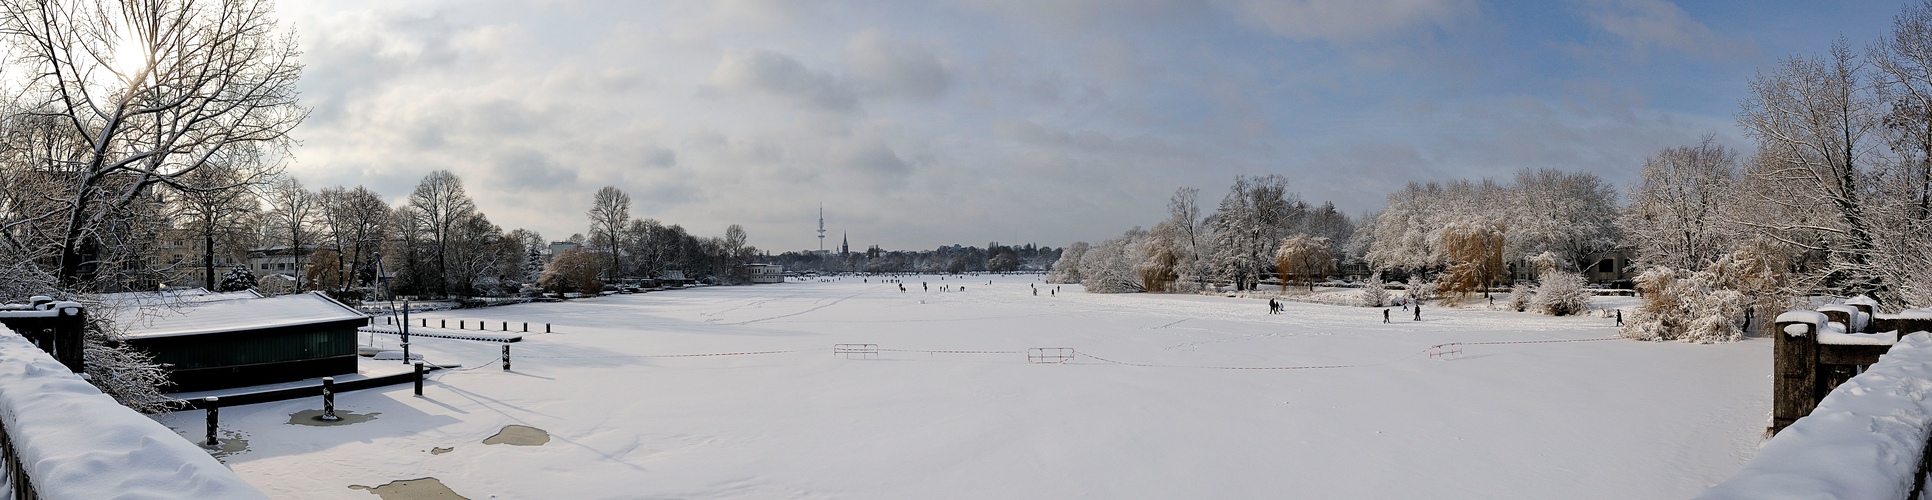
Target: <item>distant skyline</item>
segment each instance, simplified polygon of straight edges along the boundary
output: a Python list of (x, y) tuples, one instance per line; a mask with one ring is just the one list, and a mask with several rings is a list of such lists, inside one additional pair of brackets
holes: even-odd
[(429, 171), (446, 168), (460, 176), (481, 210), (502, 227), (534, 229), (553, 241), (586, 231), (592, 194), (606, 184), (631, 194), (634, 215), (679, 224), (695, 234), (719, 237), (730, 223), (744, 225), (754, 246), (773, 252), (816, 249), (820, 202), (828, 232), (849, 234), (856, 248), (927, 249), (953, 244), (1094, 242), (1162, 219), (1166, 198), (1178, 187), (1195, 186), (1210, 209), (1236, 175), (1284, 174), (1305, 201), (1332, 201), (1353, 216), (1372, 209), (1407, 182), (1508, 177), (1522, 168), (1590, 171), (1622, 187), (1634, 179), (1644, 157), (1664, 147), (1692, 144), (1706, 133), (1749, 154), (1733, 116), (1751, 75), (1793, 54), (1819, 54), (1840, 36), (1860, 49), (1886, 32), (1903, 2), (1671, 2), (1652, 0), (1485, 2), (1465, 0), (1072, 0), (972, 0), (882, 3), (758, 1), (570, 2), (446, 2), (304, 1), (279, 2), (281, 24), (296, 31), (307, 68), (300, 88), (313, 115), (292, 134), (302, 142), (288, 171), (311, 187), (365, 184), (397, 205)]

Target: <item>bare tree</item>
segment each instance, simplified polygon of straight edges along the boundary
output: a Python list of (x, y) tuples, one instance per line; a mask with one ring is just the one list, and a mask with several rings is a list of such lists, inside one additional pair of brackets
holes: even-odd
[(256, 171), (248, 168), (237, 168), (225, 162), (216, 162), (198, 169), (180, 178), (178, 193), (173, 198), (175, 215), (200, 244), (202, 256), (200, 264), (204, 288), (211, 291), (218, 290), (216, 268), (217, 242), (233, 244), (245, 234), (252, 215), (259, 210), (260, 203), (250, 190), (251, 185), (259, 181), (244, 176)]
[(624, 231), (630, 218), (630, 197), (614, 186), (605, 186), (596, 193), (592, 207), (587, 214), (591, 222), (592, 243), (598, 246), (600, 251), (608, 253), (610, 264), (606, 270), (608, 277), (614, 278), (623, 271), (620, 258), (622, 238), (620, 233)]
[(374, 267), (370, 262), (372, 254), (380, 248), (389, 232), (392, 211), (379, 196), (362, 185), (351, 189), (340, 187), (324, 188), (320, 194), (324, 222), (329, 239), (337, 246), (338, 266), (343, 274), (343, 287), (365, 283), (365, 271)]
[[(433, 247), (431, 259), (435, 267), (435, 284), (433, 289), (440, 294), (447, 295), (451, 290), (450, 273), (450, 246), (461, 227), (476, 211), (475, 204), (467, 195), (459, 178), (447, 170), (438, 170), (425, 177), (410, 195), (410, 205), (417, 220), (415, 226), (422, 231)], [(420, 277), (427, 274), (420, 271), (416, 274)]]
[[(0, 0), (0, 33), (12, 48), (10, 61), (26, 78), (18, 113), (49, 119), (58, 126), (32, 162), (7, 166), (60, 180), (47, 195), (62, 202), (8, 222), (17, 224), (59, 219), (62, 227), (46, 245), (57, 255), (57, 279), (65, 285), (78, 285), (86, 262), (85, 247), (99, 245), (130, 207), (152, 202), (154, 185), (180, 186), (180, 178), (238, 147), (257, 146), (270, 155), (286, 150), (289, 132), (308, 112), (296, 103), (296, 83), (302, 71), (292, 34), (278, 31), (264, 0), (47, 2), (34, 0)], [(277, 169), (279, 162), (260, 162), (255, 168)]]
[(295, 290), (299, 292), (303, 289), (302, 259), (314, 242), (315, 222), (323, 212), (316, 193), (306, 190), (299, 181), (293, 178), (285, 178), (271, 187), (264, 196), (267, 205), (271, 231), (277, 232), (277, 240), (288, 243), (290, 254), (294, 257)]

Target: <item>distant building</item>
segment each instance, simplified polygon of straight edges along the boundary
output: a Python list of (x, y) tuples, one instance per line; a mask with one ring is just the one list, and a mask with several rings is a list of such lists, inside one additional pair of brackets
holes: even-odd
[[(300, 271), (300, 266), (306, 266), (310, 255), (324, 248), (317, 245), (303, 245), (299, 248), (285, 245), (249, 248), (248, 267), (259, 276), (280, 273), (294, 275)], [(218, 272), (226, 271), (218, 268)]]
[(1628, 252), (1621, 250), (1589, 254), (1584, 260), (1590, 264), (1582, 270), (1585, 277), (1589, 282), (1614, 285), (1627, 285), (1633, 280), (1635, 269), (1630, 259)]
[(785, 278), (783, 266), (775, 264), (746, 264), (746, 266), (751, 284), (774, 283), (783, 283)]
[(116, 300), (136, 307), (120, 307), (113, 313), (115, 322), (126, 329), (125, 341), (152, 354), (168, 371), (175, 391), (192, 391), (276, 383), (357, 372), (357, 329), (369, 323), (369, 316), (318, 293), (295, 294), (261, 299), (245, 292), (168, 297), (158, 294), (152, 297), (124, 296)]
[(583, 245), (579, 243), (568, 241), (562, 241), (560, 242), (551, 242), (548, 246), (548, 251), (546, 255), (546, 262), (551, 261), (563, 253), (572, 249), (581, 248)]

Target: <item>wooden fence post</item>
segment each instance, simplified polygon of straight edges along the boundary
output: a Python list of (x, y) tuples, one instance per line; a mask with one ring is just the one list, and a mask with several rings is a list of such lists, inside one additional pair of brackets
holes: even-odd
[[(1809, 414), (1817, 405), (1819, 380), (1817, 369), (1817, 325), (1807, 322), (1777, 322), (1773, 334), (1775, 338), (1774, 349), (1773, 419), (1769, 432), (1774, 434), (1797, 420)], [(1795, 326), (1802, 332), (1795, 334), (1788, 330)]]

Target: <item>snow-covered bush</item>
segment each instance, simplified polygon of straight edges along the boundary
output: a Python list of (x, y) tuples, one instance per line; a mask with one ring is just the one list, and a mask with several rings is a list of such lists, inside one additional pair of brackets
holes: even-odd
[(1411, 276), (1408, 282), (1408, 296), (1412, 301), (1420, 303), (1436, 299), (1437, 294), (1437, 284), (1434, 282), (1424, 281), (1420, 275)]
[(1051, 267), (1046, 277), (1046, 282), (1052, 284), (1081, 284), (1080, 263), (1084, 256), (1090, 250), (1090, 245), (1085, 241), (1073, 243), (1063, 250), (1060, 257)]
[(1543, 313), (1554, 316), (1562, 316), (1580, 314), (1590, 309), (1590, 296), (1583, 288), (1585, 281), (1581, 275), (1563, 272), (1551, 271), (1541, 275), (1530, 306)]
[(1526, 284), (1518, 283), (1512, 287), (1509, 295), (1507, 299), (1507, 309), (1518, 312), (1524, 312), (1530, 307), (1532, 296), (1531, 287)]
[(1742, 338), (1742, 311), (1747, 302), (1743, 294), (1733, 290), (1720, 289), (1715, 274), (1707, 271), (1696, 272), (1659, 266), (1650, 268), (1635, 279), (1636, 286), (1642, 296), (1638, 309), (1627, 320), (1620, 333), (1625, 337), (1642, 340), (1677, 340), (1687, 342), (1707, 343), (1736, 341)]
[(1381, 307), (1388, 303), (1389, 295), (1384, 282), (1379, 272), (1371, 275), (1369, 279), (1363, 286), (1361, 290), (1361, 305), (1367, 307)]

